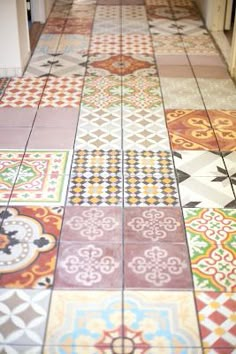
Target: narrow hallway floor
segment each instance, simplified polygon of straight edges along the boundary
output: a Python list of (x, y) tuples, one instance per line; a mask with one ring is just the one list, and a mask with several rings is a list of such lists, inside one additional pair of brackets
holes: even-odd
[(15, 354), (220, 354), (236, 353), (236, 261), (235, 256), (236, 234), (236, 90), (225, 65), (192, 0), (60, 0), (56, 1), (23, 77), (0, 80), (0, 353)]

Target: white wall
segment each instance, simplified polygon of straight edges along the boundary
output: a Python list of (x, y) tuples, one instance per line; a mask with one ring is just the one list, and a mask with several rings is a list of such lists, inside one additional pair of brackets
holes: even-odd
[(1, 26), (0, 35), (0, 76), (21, 76), (24, 70), (25, 65), (29, 58), (30, 54), (29, 34), (28, 31), (27, 17), (26, 4), (24, 0), (0, 0), (0, 22)]
[(47, 19), (55, 0), (31, 0), (31, 8), (32, 22), (36, 22), (45, 23)]
[(200, 9), (204, 19), (206, 23), (207, 28), (211, 31), (223, 31), (224, 25), (225, 16), (226, 0), (195, 0), (195, 1)]

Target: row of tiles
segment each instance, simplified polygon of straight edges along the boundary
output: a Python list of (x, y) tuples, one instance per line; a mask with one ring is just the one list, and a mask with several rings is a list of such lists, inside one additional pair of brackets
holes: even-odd
[(56, 78), (52, 77), (44, 78), (14, 78), (9, 81), (7, 86), (3, 92), (0, 102), (0, 107), (74, 107), (78, 109), (81, 105), (92, 112), (98, 110), (120, 111), (122, 106), (123, 111), (134, 112), (137, 110), (145, 110), (150, 113), (162, 109), (163, 103), (166, 109), (188, 109), (203, 110), (206, 108), (209, 110), (235, 110), (236, 94), (235, 87), (232, 81), (228, 79), (198, 79), (196, 84), (196, 79), (186, 78), (162, 78), (161, 81), (156, 77), (146, 77), (131, 75), (127, 75), (122, 79), (118, 76), (111, 75), (109, 76), (98, 77), (72, 78), (66, 77)]
[[(59, 289), (119, 289), (123, 286), (127, 288), (146, 289), (189, 289), (193, 288), (197, 291), (235, 291), (235, 240), (236, 218), (235, 210), (211, 209), (188, 209), (184, 211), (185, 223), (190, 255), (190, 263), (186, 242), (184, 225), (180, 208), (127, 208), (124, 212), (124, 236), (122, 231), (121, 208), (95, 208), (67, 207), (61, 232), (62, 213), (62, 208), (31, 207), (1, 208), (0, 214), (2, 223), (1, 230), (1, 257), (0, 266), (1, 270), (0, 283), (1, 287), (12, 288), (49, 288), (53, 286)], [(61, 233), (59, 251), (57, 242)]]
[[(122, 153), (118, 150), (110, 150), (106, 151), (96, 150), (89, 151), (81, 150), (75, 152), (71, 169), (72, 151), (29, 151), (1, 151), (1, 183), (0, 196), (1, 204), (20, 205), (41, 205), (62, 206), (66, 200), (67, 205), (81, 205), (85, 206), (94, 205), (122, 205), (123, 201), (126, 206), (179, 206), (179, 200), (174, 168), (170, 151), (151, 152), (147, 151), (140, 152), (132, 150), (125, 152), (124, 161), (124, 169), (122, 173)], [(175, 159), (177, 166), (177, 179), (182, 207), (220, 207), (235, 208), (235, 153), (226, 154), (224, 158), (225, 166), (221, 156), (211, 152), (189, 154), (184, 152), (175, 152)], [(209, 168), (201, 168), (202, 158), (209, 164)], [(197, 170), (195, 164), (199, 160), (199, 173)]]
[[(123, 295), (119, 292), (95, 291), (91, 292), (71, 291), (53, 291), (50, 308), (48, 312), (51, 292), (47, 290), (43, 291), (31, 290), (0, 290), (2, 319), (1, 344), (39, 346), (43, 344), (44, 337), (46, 333), (46, 344), (51, 348), (45, 349), (45, 353), (72, 353), (73, 348), (83, 347), (83, 354), (91, 347), (90, 353), (122, 353), (118, 348), (124, 347), (138, 353), (146, 352), (157, 353), (158, 348), (167, 353), (176, 353), (176, 349), (180, 354), (201, 353), (201, 339), (205, 348), (221, 348), (223, 353), (233, 353), (235, 329), (235, 321), (234, 310), (235, 294), (229, 293), (195, 293), (195, 297), (198, 314), (198, 318), (195, 311), (194, 297), (192, 292), (163, 292), (125, 291)], [(49, 319), (46, 331), (46, 321), (49, 312)], [(63, 350), (63, 346), (68, 347), (69, 351)], [(198, 325), (198, 319), (200, 321), (200, 336)]]

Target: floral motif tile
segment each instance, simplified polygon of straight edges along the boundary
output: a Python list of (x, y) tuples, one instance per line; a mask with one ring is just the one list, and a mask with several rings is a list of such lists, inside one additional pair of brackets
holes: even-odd
[(98, 149), (102, 150), (121, 149), (121, 108), (120, 106), (118, 112), (106, 110), (92, 110), (92, 111), (82, 108), (80, 112), (80, 116), (78, 129), (76, 137), (75, 145), (76, 149), (80, 149), (93, 150)]
[(57, 54), (56, 60), (53, 62), (50, 73), (52, 75), (55, 77), (61, 77), (65, 76), (76, 77), (84, 76), (85, 74), (87, 62), (87, 55), (85, 54), (79, 54), (75, 52), (69, 52), (71, 53), (61, 54)]
[(211, 349), (204, 348), (204, 354), (235, 354), (236, 352), (236, 350), (233, 348), (209, 348)]
[(62, 214), (56, 209), (51, 209), (44, 207), (21, 207), (15, 208), (9, 207), (5, 212), (5, 208), (0, 208), (0, 219), (2, 219), (1, 233), (0, 252), (1, 257), (0, 266), (1, 271), (0, 280), (0, 286), (8, 288), (48, 288), (52, 286), (53, 282), (53, 275), (55, 267), (57, 249), (56, 245), (60, 232)]
[(88, 109), (93, 112), (94, 109), (111, 110), (116, 110), (120, 109), (121, 103), (121, 78), (117, 76), (113, 75), (112, 76), (96, 77), (92, 77), (90, 76), (85, 78), (85, 80), (82, 101), (82, 108)]
[(121, 52), (121, 35), (119, 34), (101, 34), (97, 35), (96, 34), (92, 35), (91, 40), (89, 51), (90, 55), (99, 54), (106, 54), (104, 53), (111, 54), (120, 54)]
[(208, 118), (204, 110), (181, 109), (177, 110), (166, 110), (166, 114), (167, 124), (170, 136), (172, 146), (173, 150), (203, 150), (218, 151), (219, 149), (213, 129), (212, 129)]
[(186, 229), (187, 233), (188, 241), (194, 245), (201, 247), (205, 243), (225, 243), (230, 244), (232, 248), (236, 240), (236, 211), (233, 209), (204, 209), (202, 208), (188, 209), (187, 208), (183, 210)]
[(155, 54), (157, 55), (157, 60), (159, 55), (183, 55), (185, 54), (185, 50), (180, 35), (165, 35), (155, 34), (155, 27), (150, 27), (151, 35), (152, 33), (153, 46)]
[(189, 265), (187, 248), (185, 244), (169, 243), (158, 242), (158, 244), (126, 244), (124, 257), (126, 261), (125, 266), (125, 288), (141, 288), (164, 289), (192, 289), (192, 281), (190, 271), (190, 265)]
[(223, 157), (227, 170), (227, 172), (234, 187), (235, 184), (236, 186), (236, 153), (235, 151), (233, 152), (225, 152), (223, 153)]
[[(55, 346), (60, 346), (67, 345), (84, 347), (86, 351), (88, 346), (91, 350), (110, 349), (115, 346), (116, 339), (120, 339), (121, 335), (122, 318), (121, 313), (121, 293), (117, 291), (75, 291), (71, 292), (58, 290), (53, 292), (49, 319), (49, 323), (47, 331), (46, 345)], [(62, 312), (65, 315), (61, 316)]]
[(224, 350), (223, 353), (229, 353), (228, 349), (232, 348), (235, 344), (236, 324), (235, 313), (236, 299), (236, 295), (232, 293), (200, 292), (196, 294), (196, 301), (200, 326), (200, 330), (203, 343), (203, 346), (207, 348), (215, 347), (216, 348), (225, 348), (225, 352)]
[[(174, 347), (185, 348), (182, 353), (199, 353), (190, 349), (200, 346), (200, 341), (197, 320), (192, 292), (185, 291), (183, 292), (173, 291), (169, 292), (163, 291), (136, 291), (125, 291), (124, 296), (124, 325), (132, 334), (133, 341), (137, 339), (136, 344), (138, 349), (138, 339), (140, 339), (142, 346), (146, 344), (146, 349), (151, 349), (150, 353), (155, 354), (158, 347), (167, 354), (175, 354)], [(188, 319), (186, 322), (186, 313), (188, 313)], [(171, 352), (167, 349), (172, 347)]]
[(150, 27), (150, 29), (151, 33), (156, 35), (171, 36), (177, 34), (178, 34), (178, 28), (175, 21), (171, 19), (170, 20), (164, 19), (152, 19), (149, 21)]
[(197, 80), (202, 94), (205, 105), (208, 110), (236, 110), (236, 98), (235, 85), (231, 79), (210, 79), (198, 78)]
[(155, 4), (156, 5), (147, 3), (147, 12), (148, 18), (149, 20), (158, 19), (174, 20), (173, 12), (170, 7), (167, 0), (167, 2), (166, 3), (158, 4), (155, 2)]
[[(64, 204), (66, 194), (68, 177), (71, 163), (71, 151), (30, 151), (30, 150), (25, 153), (23, 161), (20, 167), (20, 170), (15, 183), (13, 193), (11, 196), (10, 205), (48, 205), (59, 206)], [(11, 171), (11, 178), (14, 171), (19, 167), (17, 166), (13, 166), (13, 171)]]
[(106, 34), (119, 35), (121, 31), (121, 27), (120, 20), (118, 19), (116, 20), (108, 18), (106, 19), (101, 20), (103, 21), (95, 21), (94, 23), (93, 30), (93, 34), (97, 35)]
[(133, 33), (135, 34), (125, 34), (127, 35), (121, 37), (121, 39), (122, 53), (128, 55), (126, 54), (133, 55), (140, 54), (153, 55), (153, 51), (151, 38), (149, 35), (141, 34), (137, 34)]
[[(62, 54), (66, 55), (73, 56), (81, 54), (87, 54), (89, 45), (89, 37), (88, 35), (74, 34), (69, 34), (63, 33), (58, 44), (57, 50), (57, 54)], [(74, 57), (66, 59), (68, 60), (68, 61), (73, 63)]]
[(196, 240), (190, 240), (189, 244), (192, 270), (195, 291), (213, 291), (220, 292), (225, 291), (232, 292), (236, 290), (235, 281), (236, 274), (235, 271), (236, 267), (235, 252), (235, 248), (233, 244), (216, 244), (203, 239), (200, 247), (199, 244)]
[(121, 242), (121, 236), (122, 238), (121, 229), (122, 224), (121, 215), (121, 209), (118, 207), (91, 207), (71, 206), (67, 206), (65, 210), (65, 214), (61, 236), (62, 241), (97, 242)]
[(114, 205), (121, 205), (121, 153), (117, 150), (104, 151), (100, 150), (87, 151), (85, 150), (80, 150), (75, 153), (69, 190), (68, 201), (67, 200), (68, 205), (81, 205), (85, 206), (90, 205), (99, 205), (103, 206)]
[(0, 352), (4, 354), (8, 353), (9, 354), (41, 354), (42, 352), (42, 347), (40, 346), (26, 346), (18, 345), (11, 345), (5, 344), (7, 345), (0, 345)]
[(19, 345), (42, 345), (44, 337), (48, 310), (50, 297), (51, 294), (49, 290), (42, 291), (38, 290), (0, 289), (0, 299), (1, 303), (0, 307), (1, 319), (1, 332), (0, 336), (2, 345), (6, 344)]
[(24, 77), (44, 77), (49, 76), (53, 63), (57, 63), (57, 58), (56, 54), (47, 54), (39, 52), (36, 52), (31, 58), (26, 70), (24, 74)]
[(96, 7), (96, 11), (95, 18), (94, 17), (95, 22), (101, 22), (104, 20), (111, 19), (115, 21), (119, 21), (120, 15), (120, 7), (115, 5), (116, 6), (109, 5), (111, 6), (107, 6), (106, 4), (104, 5), (100, 5)]
[(84, 244), (72, 242), (62, 242), (60, 246), (57, 267), (55, 282), (55, 287), (59, 289), (73, 289), (71, 288), (80, 289), (80, 288), (87, 289), (103, 289), (107, 288), (111, 289), (120, 288), (122, 284), (121, 269), (121, 245), (118, 244), (114, 245), (101, 244), (94, 243), (92, 244), (88, 243)]
[(128, 55), (124, 54), (120, 55), (120, 54), (115, 55), (103, 54), (100, 54), (91, 56), (90, 57), (88, 65), (88, 74), (97, 76), (110, 75), (131, 75), (129, 74), (136, 75), (151, 76), (156, 74), (156, 69), (153, 57), (149, 55), (144, 54)]
[(144, 6), (140, 6), (140, 4), (132, 4), (132, 6), (131, 7), (129, 3), (124, 4), (122, 7), (122, 18), (128, 20), (134, 20), (138, 21), (143, 22), (147, 21), (146, 12), (146, 10)]
[(198, 207), (202, 208), (233, 208), (236, 206), (236, 202), (235, 198), (229, 178), (226, 177), (222, 179), (217, 177), (209, 176), (202, 177), (196, 176), (184, 178), (178, 180), (179, 184), (179, 190), (181, 202), (183, 207), (192, 208)]
[[(207, 43), (211, 48), (215, 48), (214, 47), (213, 41), (211, 47), (210, 45), (211, 38), (209, 38), (207, 30), (204, 26), (203, 22), (200, 18), (196, 19), (184, 18), (182, 18), (177, 21), (176, 22), (176, 26), (179, 34), (184, 35), (183, 40), (185, 44), (185, 37), (196, 36), (199, 38), (198, 44), (199, 46), (199, 42), (202, 44), (203, 39), (205, 44), (206, 41)], [(206, 38), (210, 39), (207, 42)], [(189, 38), (187, 38), (187, 41), (189, 41)], [(189, 50), (188, 46), (186, 50)], [(180, 13), (179, 15), (182, 17)]]
[(184, 47), (188, 55), (214, 55), (218, 53), (214, 43), (209, 35), (202, 33), (202, 34), (197, 33), (196, 35), (183, 35), (182, 38)]
[(148, 110), (157, 109), (161, 107), (162, 103), (162, 99), (161, 95), (159, 79), (156, 77), (143, 77), (128, 75), (123, 78), (122, 85), (122, 102), (124, 110)]
[(133, 208), (126, 208), (124, 214), (124, 238), (126, 242), (136, 242), (134, 243), (145, 242), (149, 243), (152, 242), (185, 242), (185, 232), (183, 224), (183, 219), (181, 209), (176, 207), (160, 208), (155, 208), (151, 207), (147, 208), (139, 208), (135, 207)]
[(236, 149), (236, 131), (235, 133), (236, 126), (235, 119), (236, 115), (236, 111), (218, 110), (209, 110), (208, 112), (211, 123), (215, 131), (218, 143), (220, 147), (221, 151), (235, 151)]
[(24, 151), (4, 150), (0, 150), (0, 202), (1, 204), (5, 204), (9, 201), (13, 187), (17, 177), (17, 173), (19, 172), (20, 165), (24, 155)]
[(175, 151), (173, 155), (178, 178), (180, 181), (186, 179), (191, 176), (218, 176), (222, 181), (228, 177), (228, 174), (224, 164), (222, 156), (219, 152), (203, 151)]
[[(191, 2), (187, 6), (182, 4), (172, 4), (172, 10), (174, 14), (174, 16), (177, 21), (182, 20), (200, 21), (201, 20), (201, 16), (198, 9), (195, 5), (195, 4)], [(203, 22), (202, 25), (203, 27)]]
[(82, 89), (83, 83), (83, 78), (60, 77), (60, 78), (49, 77), (45, 88), (43, 94), (40, 104), (40, 107), (79, 107), (81, 100)]
[(201, 96), (198, 87), (194, 78), (167, 78), (161, 77), (161, 85), (165, 107), (167, 109), (190, 109), (203, 110), (204, 108)]
[(166, 151), (153, 152), (147, 151), (138, 152), (133, 150), (125, 151), (124, 161), (125, 169), (125, 204), (128, 206), (173, 206), (178, 205), (178, 194), (173, 169), (172, 161), (170, 153)]
[(37, 107), (39, 104), (46, 82), (46, 78), (12, 78), (9, 82), (7, 87), (0, 101), (0, 107)]

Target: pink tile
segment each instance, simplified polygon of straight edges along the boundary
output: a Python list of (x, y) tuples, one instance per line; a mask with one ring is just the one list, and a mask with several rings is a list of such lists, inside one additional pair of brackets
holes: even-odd
[(122, 235), (122, 231), (121, 208), (117, 207), (89, 207), (71, 206), (66, 207), (62, 231), (61, 237), (63, 241), (69, 241), (90, 242), (95, 241), (110, 242), (121, 242)]
[(225, 64), (220, 56), (221, 55), (188, 55), (190, 61), (193, 66), (199, 65), (208, 66), (219, 66), (226, 67), (226, 64)]
[(78, 122), (79, 110), (75, 108), (40, 108), (37, 113), (37, 115), (34, 126), (37, 127), (48, 127), (63, 128), (67, 128), (76, 129), (77, 123)]
[(189, 65), (189, 63), (188, 59), (186, 55), (159, 55), (157, 58), (158, 67), (159, 66), (173, 66), (171, 65), (178, 66), (184, 66)]
[(9, 107), (7, 108), (0, 108), (0, 126), (3, 127), (31, 127), (33, 123), (37, 109), (35, 108), (13, 108)]
[(125, 284), (126, 288), (142, 288), (165, 289), (192, 289), (192, 282), (190, 273), (190, 269), (187, 246), (183, 244), (167, 243), (159, 243), (155, 245), (151, 244), (126, 244), (125, 249)]
[(193, 77), (193, 73), (190, 66), (174, 65), (165, 65), (167, 66), (162, 65), (158, 67), (159, 75), (162, 77), (176, 77), (191, 78)]
[(224, 66), (205, 66), (199, 65), (197, 66), (193, 66), (193, 69), (195, 74), (197, 78), (204, 78), (223, 79), (228, 79), (230, 78), (229, 74), (227, 70)]
[(165, 242), (163, 241), (172, 242), (185, 242), (185, 232), (183, 223), (183, 219), (181, 209), (176, 207), (160, 208), (153, 208), (155, 207), (145, 208), (132, 207), (125, 209), (125, 227), (124, 231), (125, 235), (125, 242), (160, 242)]
[(75, 134), (75, 130), (70, 128), (67, 129), (47, 127), (35, 127), (32, 132), (30, 137), (28, 146), (26, 147), (29, 149), (72, 149), (73, 147)]
[(121, 245), (119, 244), (114, 245), (100, 244), (85, 244), (68, 242), (61, 242), (56, 274), (55, 287), (65, 289), (63, 288), (73, 289), (71, 288), (81, 289), (90, 288), (94, 289), (109, 288), (120, 288), (122, 284), (121, 271)]
[(3, 149), (24, 149), (27, 143), (30, 133), (30, 128), (26, 127), (14, 127), (12, 128), (4, 127), (0, 129), (0, 148)]

